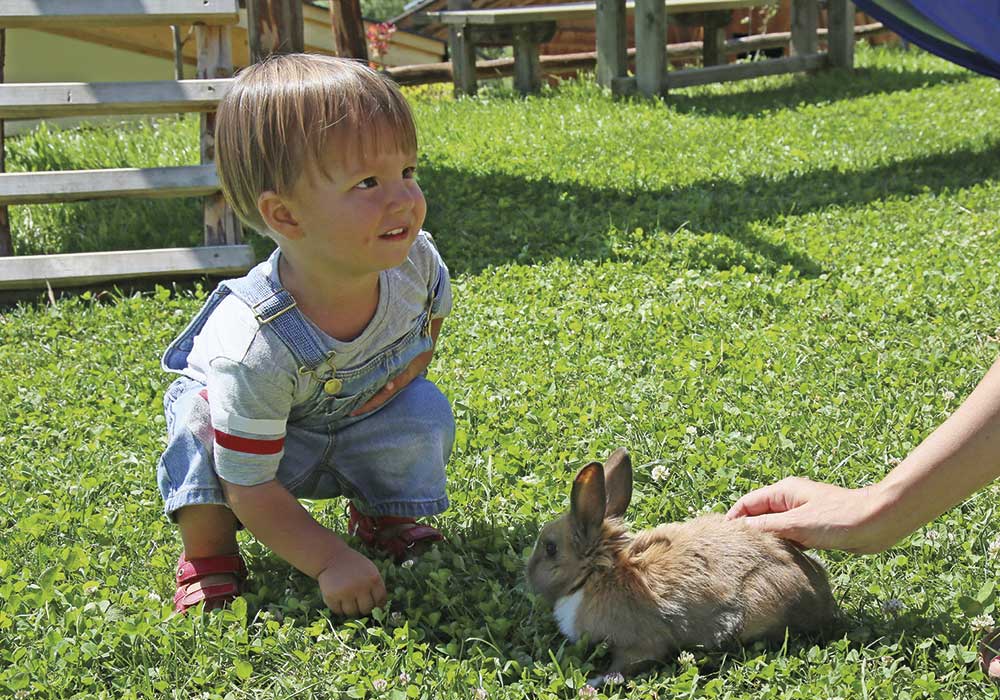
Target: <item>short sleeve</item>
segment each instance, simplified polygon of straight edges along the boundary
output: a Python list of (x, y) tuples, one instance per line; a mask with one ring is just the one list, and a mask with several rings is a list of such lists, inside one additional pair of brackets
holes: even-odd
[(217, 357), (210, 361), (207, 381), (208, 399), (214, 436), (214, 455), (217, 474), (221, 479), (237, 485), (252, 486), (272, 480), (276, 477), (280, 460), (283, 455), (287, 421), (292, 405), (295, 386), (292, 377), (278, 371), (264, 371), (226, 357)]

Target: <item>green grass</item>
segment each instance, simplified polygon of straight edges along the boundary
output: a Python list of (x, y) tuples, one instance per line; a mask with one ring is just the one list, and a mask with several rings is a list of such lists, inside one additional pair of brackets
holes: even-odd
[[(524, 101), (492, 87), (477, 99), (456, 102), (420, 92), (413, 96), (422, 145), (420, 176), (430, 204), (428, 223), (455, 275), (456, 310), (447, 322), (431, 373), (454, 403), (459, 434), (450, 465), (452, 507), (439, 521), (452, 543), (408, 569), (379, 562), (390, 592), (390, 609), (360, 622), (330, 619), (312, 582), (245, 537), (254, 587), (243, 603), (224, 613), (171, 618), (168, 602), (179, 540), (163, 516), (153, 474), (164, 431), (158, 353), (200, 305), (205, 289), (186, 287), (133, 295), (106, 293), (0, 309), (0, 697), (577, 698), (582, 680), (604, 666), (606, 651), (563, 642), (547, 609), (525, 595), (520, 564), (541, 522), (566, 507), (570, 477), (581, 464), (626, 444), (639, 465), (656, 461), (670, 470), (665, 483), (640, 470), (630, 519), (639, 527), (726, 507), (747, 489), (794, 473), (853, 486), (876, 480), (954, 410), (997, 356), (1000, 321), (1000, 86), (917, 52), (858, 50), (860, 70), (684, 90), (663, 101), (614, 102), (588, 81), (571, 82)], [(974, 663), (974, 615), (993, 611), (997, 559), (989, 551), (999, 490), (990, 487), (882, 556), (824, 555), (847, 620), (828, 640), (793, 639), (782, 649), (751, 647), (736, 655), (702, 654), (601, 694), (621, 698), (976, 698), (993, 696)], [(192, 243), (200, 225), (196, 202), (170, 202), (161, 209), (119, 204), (16, 208), (13, 213), (19, 252)], [(11, 143), (10, 169), (192, 162), (194, 123), (166, 120), (151, 128), (37, 134)], [(308, 504), (329, 527), (344, 530), (343, 503)]]

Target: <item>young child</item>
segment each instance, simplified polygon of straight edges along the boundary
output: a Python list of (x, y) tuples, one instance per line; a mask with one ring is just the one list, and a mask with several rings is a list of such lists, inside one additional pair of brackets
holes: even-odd
[(236, 528), (243, 526), (275, 553), (318, 582), (325, 602), (335, 614), (361, 616), (385, 602), (386, 589), (374, 564), (312, 518), (297, 498), (349, 498), (349, 532), (399, 560), (442, 538), (438, 531), (414, 520), (446, 510), (445, 469), (455, 434), (450, 402), (424, 375), (443, 321), (452, 305), (448, 271), (423, 225), (427, 205), (415, 178), (417, 147), (414, 121), (404, 98), (391, 82), (359, 63), (325, 56), (300, 54), (274, 57), (241, 71), (219, 106), (216, 127), (216, 163), (223, 192), (242, 221), (276, 241), (276, 252), (244, 277), (223, 282), (164, 355), (163, 368), (179, 374), (164, 399), (169, 441), (157, 469), (167, 515), (177, 522), (184, 547), (176, 573), (175, 608), (181, 612), (202, 601), (215, 608), (238, 596), (247, 571), (237, 549)]

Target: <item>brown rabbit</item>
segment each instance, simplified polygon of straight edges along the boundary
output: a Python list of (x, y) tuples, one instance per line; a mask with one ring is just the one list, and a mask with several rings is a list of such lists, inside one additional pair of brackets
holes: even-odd
[(528, 588), (554, 605), (559, 629), (574, 642), (585, 634), (594, 641), (606, 641), (613, 655), (608, 673), (630, 674), (681, 649), (697, 647), (712, 649), (759, 639), (781, 640), (787, 627), (799, 631), (815, 631), (831, 623), (837, 609), (823, 567), (788, 542), (716, 513), (683, 522), (666, 524), (631, 535), (620, 520), (632, 497), (632, 466), (625, 448), (618, 448), (603, 466), (594, 461), (579, 472), (572, 487), (570, 511), (542, 528), (527, 567)]

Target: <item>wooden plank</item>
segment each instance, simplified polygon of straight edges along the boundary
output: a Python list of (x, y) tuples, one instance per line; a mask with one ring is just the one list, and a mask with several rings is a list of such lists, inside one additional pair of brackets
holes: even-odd
[[(479, 25), (512, 24), (548, 20), (562, 20), (587, 19), (596, 15), (598, 2), (576, 2), (547, 5), (493, 9), (461, 10), (446, 10), (426, 13), (426, 17), (431, 17), (445, 24), (457, 25), (468, 24)], [(675, 13), (733, 9), (774, 5), (777, 0), (763, 0), (755, 2), (748, 0), (664, 0), (664, 7), (668, 13)], [(625, 12), (633, 12), (635, 8), (635, 0), (628, 0), (625, 4)]]
[[(304, 51), (304, 25), (302, 3), (283, 0), (246, 0), (249, 51), (251, 62), (256, 63), (273, 54), (300, 53)], [(368, 56), (355, 57), (364, 59)]]
[(748, 79), (765, 76), (814, 70), (827, 66), (827, 54), (814, 54), (807, 56), (798, 56), (716, 66), (704, 68), (679, 70), (666, 73), (666, 89), (673, 89), (711, 83)]
[(810, 55), (816, 53), (818, 49), (817, 31), (819, 16), (818, 0), (791, 0), (791, 41), (789, 54), (793, 56), (798, 55)]
[[(13, 248), (8, 207), (0, 204), (0, 256), (9, 256), (13, 254)], [(0, 27), (0, 83), (4, 82), (6, 55), (6, 30)], [(0, 173), (5, 172), (5, 129), (4, 122), (0, 118)]]
[(214, 165), (209, 165), (67, 171), (6, 173), (0, 174), (0, 204), (32, 204), (76, 201), (122, 197), (157, 197), (202, 196), (217, 192), (219, 187)]
[(635, 13), (635, 75), (639, 93), (648, 96), (661, 94), (666, 68), (666, 55), (667, 17), (664, 5), (660, 0), (639, 0)]
[(79, 25), (88, 24), (109, 26), (172, 25), (201, 23), (206, 24), (236, 24), (239, 20), (237, 0), (3, 0), (0, 4), (0, 26), (44, 29), (53, 26)]
[(854, 60), (855, 32), (855, 6), (851, 0), (829, 0), (827, 8), (829, 29), (827, 39), (828, 51), (831, 67), (853, 68)]
[[(464, 95), (475, 95), (477, 91), (477, 81), (475, 67), (475, 36), (469, 25), (465, 23), (460, 23), (449, 27), (449, 45), (450, 57), (453, 68), (453, 77), (454, 93), (456, 97)], [(471, 0), (448, 0), (448, 8), (452, 11), (467, 11), (471, 6)]]
[(531, 25), (515, 25), (513, 50), (515, 67), (514, 86), (522, 95), (539, 92), (541, 84), (541, 75), (538, 46), (534, 41), (531, 30)]
[(0, 119), (51, 118), (69, 116), (85, 116), (131, 114), (151, 114), (212, 111), (230, 88), (231, 79), (217, 80), (154, 81), (93, 83), (14, 83), (0, 85)]
[(626, 58), (627, 52), (626, 21), (626, 2), (622, 0), (596, 0), (596, 43), (597, 57), (596, 78), (599, 85), (609, 87), (615, 78), (627, 75), (628, 67)]
[[(198, 60), (196, 78), (207, 80), (229, 78), (232, 74), (233, 69), (232, 58), (231, 30), (227, 27), (204, 26), (198, 25), (195, 30)], [(240, 222), (226, 202), (221, 192), (207, 193), (204, 203), (204, 245), (236, 244), (242, 241), (242, 228)], [(215, 151), (215, 111), (200, 115), (200, 145), (202, 167), (213, 167)]]
[(182, 276), (202, 274), (224, 275), (228, 276), (242, 274), (255, 264), (254, 255), (249, 245), (228, 245), (223, 246), (122, 251), (0, 258), (0, 290), (45, 288), (46, 283), (55, 288), (86, 285), (117, 279), (134, 279), (167, 276)]

